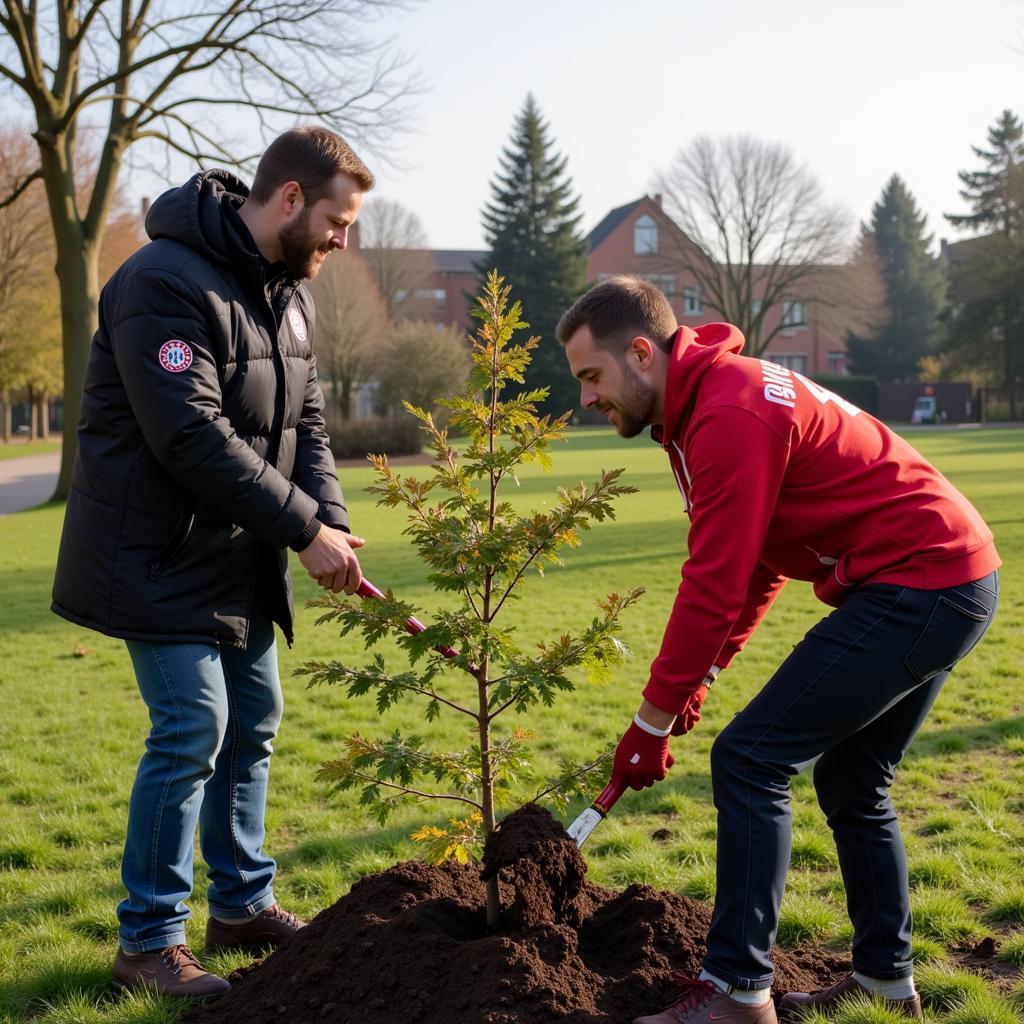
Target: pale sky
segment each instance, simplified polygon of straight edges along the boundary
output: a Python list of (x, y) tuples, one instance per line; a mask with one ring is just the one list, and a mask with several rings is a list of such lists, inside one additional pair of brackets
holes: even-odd
[(817, 175), (828, 198), (845, 203), (855, 221), (864, 220), (893, 171), (904, 177), (937, 238), (957, 235), (940, 215), (965, 210), (959, 199), (957, 171), (979, 166), (969, 147), (985, 143), (987, 131), (1005, 107), (1024, 115), (1024, 0), (774, 0), (523, 0), (501, 4), (469, 0), (429, 0), (390, 17), (375, 32), (393, 35), (431, 87), (418, 100), (411, 133), (398, 146), (401, 169), (370, 159), (379, 181), (375, 194), (398, 200), (418, 214), (434, 248), (483, 248), (480, 216), (503, 147), (527, 93), (533, 92), (580, 196), (586, 232), (610, 209), (653, 191), (652, 178), (695, 135), (745, 133), (786, 144)]
[(694, 135), (747, 133), (786, 144), (815, 172), (829, 197), (845, 203), (858, 221), (865, 218), (893, 171), (904, 177), (937, 237), (955, 235), (940, 214), (961, 210), (956, 172), (977, 165), (970, 146), (984, 144), (988, 129), (1005, 107), (1024, 115), (1024, 4), (1016, 0), (718, 0), (524, 0), (503, 4), (466, 0), (430, 0), (386, 23), (433, 87), (420, 99), (414, 132), (401, 149), (407, 170), (379, 167), (379, 193), (400, 201), (418, 213), (435, 248), (483, 248), (480, 215), (498, 159), (527, 93), (533, 91), (581, 198), (584, 230), (589, 231), (608, 210), (652, 190), (652, 177)]

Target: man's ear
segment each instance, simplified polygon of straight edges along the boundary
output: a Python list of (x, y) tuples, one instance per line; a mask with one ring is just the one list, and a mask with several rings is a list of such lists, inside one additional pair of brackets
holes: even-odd
[(639, 368), (646, 369), (650, 367), (653, 361), (654, 355), (654, 345), (649, 339), (642, 335), (638, 335), (633, 338), (630, 343), (629, 356), (630, 360), (635, 361)]
[(290, 216), (302, 210), (304, 200), (301, 187), (296, 181), (289, 181), (282, 186), (280, 192), (280, 212), (286, 216)]

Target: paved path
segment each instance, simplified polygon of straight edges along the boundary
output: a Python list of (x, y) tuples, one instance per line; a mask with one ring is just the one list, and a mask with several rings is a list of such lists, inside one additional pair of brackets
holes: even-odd
[(43, 454), (0, 460), (0, 515), (16, 512), (41, 504), (49, 499), (56, 485), (60, 464), (60, 451)]

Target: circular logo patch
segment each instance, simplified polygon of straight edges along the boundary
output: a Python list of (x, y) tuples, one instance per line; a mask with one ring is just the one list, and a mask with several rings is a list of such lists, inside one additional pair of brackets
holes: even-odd
[(288, 316), (289, 323), (294, 333), (300, 341), (305, 341), (307, 337), (307, 332), (305, 320), (297, 308), (293, 306), (289, 309)]
[(193, 360), (193, 354), (189, 344), (179, 340), (170, 340), (163, 344), (159, 352), (159, 360), (162, 367), (169, 372), (179, 373), (188, 369)]

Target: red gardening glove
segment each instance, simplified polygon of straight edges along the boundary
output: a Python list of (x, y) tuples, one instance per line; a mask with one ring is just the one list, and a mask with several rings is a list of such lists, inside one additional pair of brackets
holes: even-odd
[(687, 705), (677, 717), (672, 729), (672, 736), (683, 735), (691, 730), (701, 718), (700, 711), (707, 693), (708, 687), (702, 684), (691, 696)]
[(669, 751), (669, 736), (659, 737), (646, 732), (633, 722), (622, 737), (615, 752), (611, 780), (612, 784), (639, 790), (665, 778), (667, 770), (674, 764), (674, 759)]

